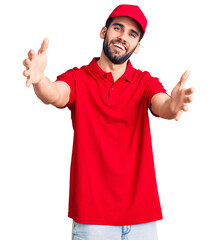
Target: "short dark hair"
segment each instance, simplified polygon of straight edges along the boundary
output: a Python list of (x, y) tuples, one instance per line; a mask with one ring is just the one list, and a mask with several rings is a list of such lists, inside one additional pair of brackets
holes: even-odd
[[(105, 25), (107, 29), (108, 29), (111, 23), (113, 22), (114, 18), (115, 17), (112, 17), (108, 19)], [(140, 32), (139, 43), (141, 41), (142, 37), (142, 31), (140, 27)]]

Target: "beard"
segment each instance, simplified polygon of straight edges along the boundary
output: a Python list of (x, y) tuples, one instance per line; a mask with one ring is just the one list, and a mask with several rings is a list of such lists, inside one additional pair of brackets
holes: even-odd
[[(119, 56), (118, 52), (112, 52), (110, 46), (110, 45), (113, 41), (109, 44), (108, 41), (107, 37), (107, 33), (106, 31), (105, 37), (103, 43), (103, 50), (105, 54), (109, 59), (112, 63), (117, 64), (121, 64), (125, 62), (125, 61), (129, 59), (129, 58), (135, 50), (137, 46), (131, 51), (129, 52), (128, 53), (126, 49), (126, 54), (125, 54), (121, 56)], [(121, 40), (118, 40), (114, 42), (121, 43), (123, 45), (125, 45)]]

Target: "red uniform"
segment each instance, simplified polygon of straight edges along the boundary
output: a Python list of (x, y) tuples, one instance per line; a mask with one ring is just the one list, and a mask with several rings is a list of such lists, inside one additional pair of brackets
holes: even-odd
[(151, 98), (157, 93), (166, 93), (166, 91), (158, 79), (151, 76), (147, 71), (144, 72), (134, 69), (129, 59), (126, 71), (123, 76), (114, 82), (112, 74), (104, 72), (97, 64), (97, 58), (94, 58), (89, 65), (69, 70), (57, 77), (57, 80), (66, 82), (70, 87), (71, 91), (70, 96), (70, 100), (67, 106), (71, 111), (71, 115), (74, 132), (73, 149), (72, 151), (68, 216), (79, 223), (88, 224), (117, 225), (125, 225), (138, 224), (162, 219), (162, 215), (156, 180), (153, 156), (150, 130), (148, 112), (148, 108), (150, 108)]

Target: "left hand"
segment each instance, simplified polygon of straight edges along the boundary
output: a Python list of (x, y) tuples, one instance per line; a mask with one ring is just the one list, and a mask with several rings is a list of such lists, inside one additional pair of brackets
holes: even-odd
[(194, 90), (193, 86), (192, 88), (185, 89), (185, 83), (188, 78), (190, 74), (190, 71), (186, 71), (181, 77), (180, 81), (178, 83), (174, 88), (172, 91), (171, 96), (171, 102), (170, 106), (171, 110), (174, 114), (174, 117), (177, 122), (180, 118), (183, 112), (184, 111), (188, 111), (188, 105), (185, 104), (190, 103), (193, 101), (193, 97), (189, 95), (193, 94)]

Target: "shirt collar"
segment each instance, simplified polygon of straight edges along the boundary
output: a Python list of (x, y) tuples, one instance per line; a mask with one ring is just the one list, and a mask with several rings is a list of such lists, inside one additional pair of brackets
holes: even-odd
[[(94, 57), (96, 58), (93, 58), (89, 65), (90, 70), (96, 75), (99, 77), (104, 76), (102, 75), (108, 74), (102, 70), (98, 65), (97, 62), (99, 59), (99, 57)], [(123, 76), (121, 77), (124, 78), (128, 81), (131, 82), (132, 80), (134, 69), (130, 61), (129, 59), (128, 62), (126, 70)]]

